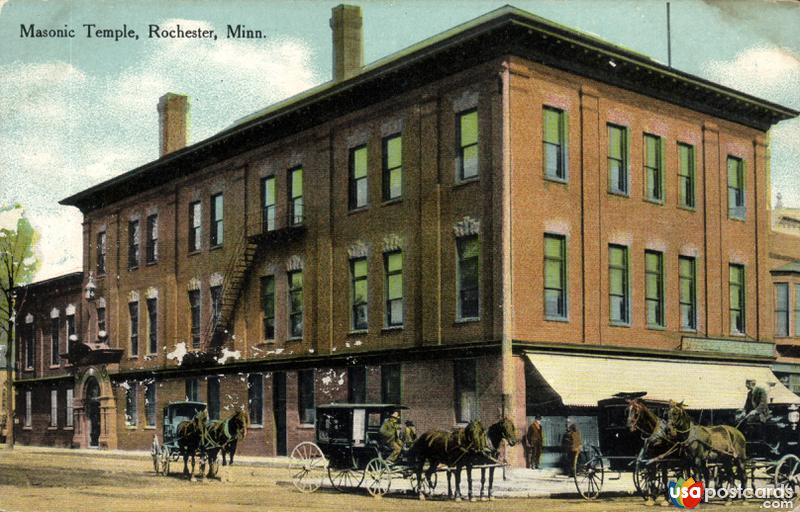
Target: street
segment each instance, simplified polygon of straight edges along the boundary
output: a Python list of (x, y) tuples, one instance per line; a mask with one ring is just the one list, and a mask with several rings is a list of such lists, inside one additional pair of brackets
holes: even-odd
[[(148, 459), (138, 454), (116, 456), (40, 448), (18, 447), (12, 452), (0, 449), (0, 511), (144, 511), (223, 510), (227, 511), (282, 510), (425, 511), (453, 510), (498, 511), (539, 510), (546, 511), (619, 511), (660, 509), (665, 507), (646, 507), (639, 497), (610, 497), (591, 502), (575, 499), (512, 498), (476, 503), (447, 501), (440, 497), (427, 501), (397, 494), (378, 499), (373, 498), (364, 492), (342, 494), (325, 487), (312, 494), (301, 494), (292, 486), (288, 469), (257, 467), (244, 462), (237, 466), (222, 468), (221, 479), (191, 482), (181, 477), (182, 462), (172, 466), (173, 473), (170, 477), (156, 476)], [(727, 506), (720, 504), (701, 504), (698, 508), (725, 510), (760, 510), (761, 502), (752, 502)]]

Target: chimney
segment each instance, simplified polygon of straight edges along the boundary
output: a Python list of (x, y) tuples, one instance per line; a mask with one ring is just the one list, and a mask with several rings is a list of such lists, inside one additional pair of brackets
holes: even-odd
[(173, 93), (167, 93), (160, 98), (158, 103), (159, 123), (160, 153), (161, 157), (185, 147), (187, 143), (188, 131), (189, 100), (187, 96)]
[(332, 9), (332, 16), (330, 20), (330, 26), (332, 30), (333, 63), (333, 80), (338, 81), (347, 79), (359, 73), (363, 65), (363, 28), (361, 7), (341, 4)]

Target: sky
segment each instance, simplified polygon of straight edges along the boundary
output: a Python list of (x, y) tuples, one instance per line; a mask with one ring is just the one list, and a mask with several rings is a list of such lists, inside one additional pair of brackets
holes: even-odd
[[(58, 206), (58, 200), (158, 158), (157, 101), (166, 91), (188, 94), (191, 102), (190, 144), (207, 138), (256, 110), (329, 80), (331, 73), (330, 10), (338, 1), (269, 0), (75, 1), (0, 0), (0, 206), (21, 202), (42, 237), (39, 252), (42, 262), (37, 281), (82, 268), (81, 213), (75, 208)], [(793, 0), (673, 0), (671, 4), (672, 58), (673, 67), (795, 109), (800, 108), (800, 3)], [(666, 2), (654, 0), (530, 0), (512, 2), (514, 6), (645, 54), (661, 62), (667, 62)], [(504, 1), (450, 0), (370, 0), (352, 3), (362, 6), (364, 20), (365, 59), (368, 63), (504, 5)], [(800, 119), (778, 124), (771, 132), (773, 196), (780, 191), (785, 206), (800, 206)], [(227, 23), (262, 30), (267, 36), (259, 40), (148, 40), (148, 25), (207, 27), (223, 34)], [(20, 24), (45, 28), (75, 28), (78, 37), (63, 39), (20, 38)], [(140, 40), (86, 38), (84, 24), (93, 24), (100, 28), (133, 28), (140, 36)]]

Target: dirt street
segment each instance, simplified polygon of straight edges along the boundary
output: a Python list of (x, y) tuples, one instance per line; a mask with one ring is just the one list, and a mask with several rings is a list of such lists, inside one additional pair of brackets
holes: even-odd
[[(222, 468), (222, 479), (191, 482), (179, 476), (182, 465), (173, 465), (174, 474), (169, 477), (157, 476), (148, 462), (140, 457), (112, 457), (28, 449), (24, 448), (9, 452), (0, 447), (0, 511), (136, 511), (159, 512), (195, 510), (202, 511), (240, 511), (263, 510), (288, 511), (311, 510), (352, 511), (483, 511), (519, 511), (530, 510), (553, 511), (587, 511), (670, 510), (663, 507), (645, 507), (639, 498), (606, 498), (590, 503), (572, 499), (500, 499), (494, 502), (458, 503), (438, 499), (422, 502), (410, 497), (396, 496), (375, 499), (364, 493), (343, 494), (323, 488), (313, 494), (301, 494), (291, 485), (289, 471), (282, 469), (238, 466)], [(761, 502), (727, 506), (702, 503), (697, 509), (726, 511), (759, 510)]]

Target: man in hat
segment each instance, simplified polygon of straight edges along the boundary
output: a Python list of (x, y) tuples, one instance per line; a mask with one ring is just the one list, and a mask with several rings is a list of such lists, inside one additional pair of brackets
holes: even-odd
[(765, 440), (765, 425), (770, 416), (768, 392), (766, 387), (757, 385), (755, 380), (751, 379), (747, 379), (745, 384), (748, 391), (744, 407), (744, 427), (745, 435), (749, 438), (756, 438), (759, 440)]
[(385, 420), (380, 429), (380, 436), (383, 446), (392, 449), (391, 453), (387, 459), (388, 462), (395, 462), (402, 451), (402, 442), (400, 438), (400, 431), (401, 429), (399, 423), (400, 419), (400, 415), (399, 411), (393, 411), (391, 415)]
[(403, 442), (406, 447), (407, 448), (411, 446), (417, 438), (417, 434), (414, 422), (410, 420), (405, 420), (405, 427), (403, 431)]
[(527, 467), (530, 469), (538, 469), (540, 461), (543, 443), (543, 439), (542, 428), (540, 420), (541, 417), (537, 415), (529, 426), (525, 436), (525, 439), (528, 450)]

